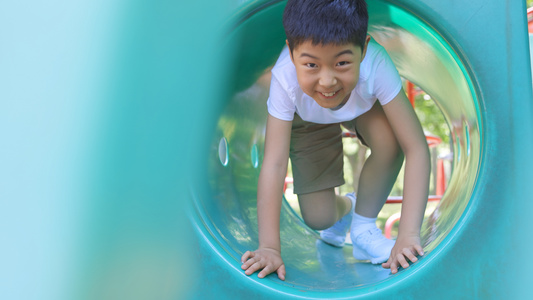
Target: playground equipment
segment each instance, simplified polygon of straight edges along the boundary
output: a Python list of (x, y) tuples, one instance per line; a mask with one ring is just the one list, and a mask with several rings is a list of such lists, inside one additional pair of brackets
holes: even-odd
[[(287, 205), (282, 208), (281, 225), (282, 253), (288, 274), (285, 282), (272, 275), (262, 281), (254, 275), (247, 277), (240, 269), (240, 257), (243, 252), (257, 248), (255, 196), (263, 143), (266, 100), (268, 96), (269, 70), (284, 44), (281, 16), (284, 5), (282, 1), (252, 1), (238, 7), (232, 22), (232, 34), (227, 42), (235, 52), (234, 67), (227, 82), (232, 83), (229, 100), (221, 114), (213, 137), (207, 179), (208, 185), (195, 185), (192, 189), (194, 211), (191, 216), (196, 229), (202, 273), (201, 282), (234, 282), (230, 286), (211, 285), (209, 289), (197, 289), (198, 298), (221, 295), (261, 298), (323, 298), (336, 299), (353, 297), (402, 298), (488, 298), (511, 294), (521, 295), (520, 283), (525, 273), (507, 263), (501, 255), (512, 250), (524, 259), (523, 244), (515, 234), (523, 228), (525, 215), (515, 216), (527, 197), (524, 182), (530, 171), (524, 166), (532, 161), (525, 153), (532, 145), (529, 140), (513, 137), (513, 132), (525, 137), (531, 134), (532, 107), (529, 64), (524, 64), (528, 59), (524, 6), (482, 1), (467, 2), (459, 7), (439, 1), (368, 1), (371, 18), (369, 32), (375, 40), (386, 48), (402, 76), (424, 89), (439, 105), (450, 127), (453, 141), (453, 173), (446, 191), (436, 211), (423, 225), (423, 241), (427, 255), (416, 264), (394, 276), (380, 267), (356, 261), (351, 257), (349, 246), (341, 250), (321, 244), (315, 231), (309, 230)], [(504, 47), (493, 38), (500, 39), (512, 47)], [(490, 277), (503, 271), (497, 282)], [(520, 247), (509, 246), (511, 240)]]

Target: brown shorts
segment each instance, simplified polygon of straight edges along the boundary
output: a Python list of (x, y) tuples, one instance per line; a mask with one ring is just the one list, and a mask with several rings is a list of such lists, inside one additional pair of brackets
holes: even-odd
[[(305, 194), (339, 186), (345, 183), (343, 171), (343, 156), (342, 133), (340, 123), (328, 124), (320, 124), (308, 122), (301, 119), (299, 115), (295, 114), (292, 125), (290, 153), (294, 183), (294, 194)], [(355, 131), (354, 121), (343, 123), (349, 130)]]

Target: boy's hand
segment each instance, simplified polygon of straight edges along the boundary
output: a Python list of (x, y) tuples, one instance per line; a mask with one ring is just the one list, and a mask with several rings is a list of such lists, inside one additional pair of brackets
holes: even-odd
[(418, 261), (417, 255), (424, 255), (423, 249), (420, 244), (420, 239), (418, 235), (411, 236), (407, 236), (405, 237), (399, 236), (392, 250), (388, 261), (382, 264), (382, 268), (390, 268), (392, 274), (396, 274), (400, 266), (404, 268), (404, 269), (409, 267), (409, 263), (408, 260), (414, 263), (414, 262)]
[(261, 248), (252, 252), (248, 251), (242, 255), (241, 261), (243, 264), (241, 267), (245, 272), (246, 275), (250, 275), (259, 270), (261, 270), (258, 275), (259, 278), (263, 278), (272, 272), (276, 271), (278, 276), (280, 280), (285, 280), (285, 267), (281, 257), (280, 252), (274, 249), (268, 248)]

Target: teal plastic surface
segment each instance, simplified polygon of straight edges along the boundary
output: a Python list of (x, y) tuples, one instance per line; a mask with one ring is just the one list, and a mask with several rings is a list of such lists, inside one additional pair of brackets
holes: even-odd
[[(253, 154), (256, 148), (262, 153), (269, 83), (269, 71), (284, 44), (284, 36), (281, 20), (284, 1), (251, 1), (239, 8), (229, 21), (233, 29), (226, 42), (235, 54), (232, 77), (227, 78), (231, 90), (211, 143), (214, 154), (221, 139), (227, 140), (228, 162), (223, 165), (217, 155), (209, 155), (206, 187), (203, 182), (192, 189), (195, 212), (191, 215), (198, 239), (199, 257), (204, 272), (195, 296), (199, 299), (221, 296), (262, 299), (287, 298), (331, 299), (360, 298), (497, 298), (504, 295), (522, 295), (520, 282), (524, 280), (525, 272), (509, 260), (506, 253), (510, 251), (518, 256), (524, 255), (526, 214), (515, 219), (520, 207), (530, 206), (525, 182), (530, 175), (531, 158), (526, 154), (531, 147), (532, 113), (528, 42), (525, 23), (525, 11), (522, 4), (506, 5), (488, 1), (472, 1), (459, 5), (430, 1), (369, 1), (370, 24), (369, 34), (387, 49), (402, 76), (414, 82), (431, 95), (443, 112), (451, 131), (454, 154), (453, 173), (446, 192), (436, 211), (423, 224), (423, 241), (427, 254), (421, 261), (393, 276), (388, 270), (353, 259), (350, 246), (339, 249), (321, 243), (316, 232), (307, 228), (287, 204), (282, 208), (281, 225), (282, 252), (288, 275), (284, 282), (274, 274), (262, 280), (253, 275), (248, 278), (240, 269), (240, 256), (247, 250), (253, 250), (257, 248), (256, 187), (260, 167), (255, 168)], [(232, 284), (202, 288), (205, 282), (228, 282)], [(493, 37), (499, 37), (504, 43), (495, 42)]]
[(441, 204), (423, 226), (426, 255), (417, 263), (393, 276), (383, 268), (352, 259), (350, 245), (340, 250), (317, 241), (317, 233), (307, 228), (287, 204), (282, 207), (282, 249), (288, 277), (283, 283), (274, 274), (264, 279), (245, 275), (240, 268), (240, 255), (257, 247), (256, 208), (256, 185), (263, 154), (269, 67), (274, 63), (284, 42), (281, 15), (285, 2), (276, 0), (224, 1), (57, 1), (42, 3), (7, 1), (0, 10), (0, 140), (0, 234), (2, 238), (0, 299), (398, 299), (525, 299), (529, 294), (531, 231), (533, 160), (533, 94), (524, 1), (369, 0), (371, 36), (386, 47), (402, 75), (428, 91), (441, 108), (452, 132), (454, 156), (453, 175)]

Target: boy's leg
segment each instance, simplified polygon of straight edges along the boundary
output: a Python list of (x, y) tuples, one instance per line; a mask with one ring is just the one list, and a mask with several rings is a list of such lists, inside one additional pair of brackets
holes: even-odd
[(361, 172), (358, 188), (357, 202), (351, 228), (351, 237), (354, 244), (354, 257), (358, 259), (370, 259), (372, 263), (382, 263), (388, 259), (394, 242), (385, 238), (376, 226), (375, 221), (393, 187), (403, 162), (403, 153), (398, 143), (380, 104), (376, 102), (372, 109), (355, 120), (355, 125), (362, 138), (371, 150), (371, 154), (366, 161)]
[(355, 212), (360, 215), (369, 218), (375, 218), (381, 210), (396, 180), (403, 163), (403, 153), (400, 146), (397, 141), (389, 123), (380, 104), (376, 102), (372, 109), (359, 117), (355, 121), (355, 125), (362, 138), (371, 150), (371, 154), (366, 160), (360, 175)]
[(355, 202), (355, 196), (349, 198), (345, 196), (339, 196), (335, 194), (334, 187), (344, 184), (342, 134), (340, 124), (318, 124), (304, 121), (295, 113), (291, 135), (290, 156), (294, 181), (294, 191), (298, 197), (303, 218), (307, 225), (316, 230), (324, 230), (321, 234), (330, 232), (330, 227), (340, 234), (329, 234), (332, 239), (322, 238), (327, 242), (341, 247), (344, 243), (347, 231), (351, 223), (352, 212)]
[(315, 230), (323, 230), (331, 227), (340, 219), (351, 211), (352, 202), (348, 197), (335, 194), (334, 188), (325, 189), (325, 190), (304, 194), (299, 194), (298, 197), (301, 213), (306, 224), (311, 228)]
[(321, 230), (320, 235), (322, 240), (327, 243), (334, 246), (340, 247), (344, 246), (347, 233), (352, 223), (352, 219), (354, 212), (355, 202), (355, 195), (352, 193), (345, 196), (335, 195), (335, 189), (332, 188), (316, 192), (299, 195), (299, 201), (302, 214), (306, 223), (310, 227), (316, 230)]

